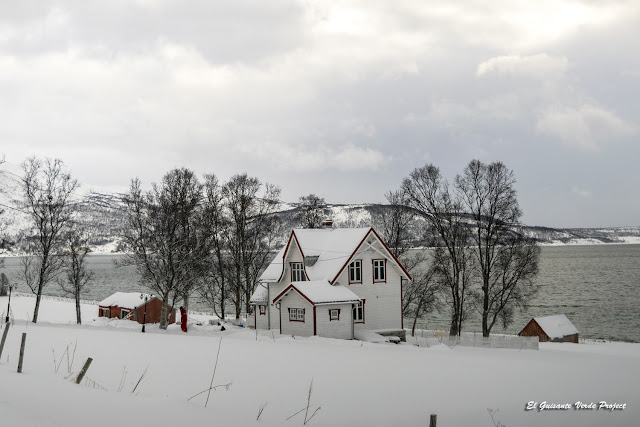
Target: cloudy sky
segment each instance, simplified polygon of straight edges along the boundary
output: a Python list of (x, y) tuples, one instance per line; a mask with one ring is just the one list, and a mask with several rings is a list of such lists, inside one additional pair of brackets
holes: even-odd
[(526, 224), (582, 227), (640, 225), (640, 4), (637, 0), (529, 1), (509, 0), (440, 2), (428, 0), (372, 0), (332, 1), (312, 0), (154, 1), (150, 0), (68, 1), (0, 1), (0, 153), (17, 165), (30, 155), (59, 157), (84, 185), (125, 189), (134, 176), (147, 183), (158, 180), (169, 168), (185, 166), (199, 173), (214, 173), (224, 180), (242, 171), (280, 186), (284, 201), (296, 201), (299, 196), (315, 192), (331, 203), (383, 202), (385, 192), (396, 188), (413, 169), (433, 162), (451, 179), (474, 157), (486, 162), (500, 160), (513, 169)]

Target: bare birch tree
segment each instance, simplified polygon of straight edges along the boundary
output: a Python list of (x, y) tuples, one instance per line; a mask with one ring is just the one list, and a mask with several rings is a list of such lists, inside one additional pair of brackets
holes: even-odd
[(258, 178), (249, 177), (246, 173), (234, 176), (223, 186), (222, 193), (230, 225), (229, 232), (229, 249), (232, 271), (230, 276), (234, 290), (232, 298), (235, 305), (236, 318), (240, 318), (243, 306), (248, 313), (250, 307), (250, 298), (255, 288), (259, 275), (270, 260), (272, 251), (278, 238), (281, 234), (279, 219), (274, 214), (277, 210), (280, 191), (278, 187), (267, 183), (263, 185)]
[(87, 269), (86, 258), (90, 251), (88, 245), (88, 238), (86, 234), (79, 229), (75, 228), (66, 233), (65, 238), (65, 247), (66, 253), (63, 258), (63, 265), (66, 271), (63, 280), (59, 280), (59, 284), (62, 290), (67, 294), (73, 296), (75, 300), (76, 316), (77, 324), (81, 324), (81, 308), (80, 303), (81, 297), (86, 291), (88, 285), (94, 276), (93, 272)]
[(167, 329), (168, 301), (183, 297), (188, 304), (188, 295), (203, 273), (211, 248), (211, 242), (208, 234), (202, 225), (202, 186), (192, 171), (183, 168), (170, 171), (164, 176), (161, 184), (152, 184), (152, 190), (144, 194), (139, 179), (133, 179), (129, 193), (125, 199), (127, 218), (123, 240), (129, 252), (120, 262), (121, 265), (135, 265), (139, 274), (142, 284), (161, 296), (162, 304), (160, 328)]
[(455, 186), (467, 212), (471, 215), (473, 224), (472, 247), (481, 282), (481, 308), (483, 336), (488, 337), (496, 321), (501, 315), (505, 328), (512, 318), (514, 306), (524, 306), (535, 293), (532, 279), (537, 275), (539, 252), (535, 241), (527, 238), (517, 231), (522, 213), (518, 205), (513, 172), (500, 162), (485, 164), (477, 160), (472, 160), (467, 166), (462, 174), (456, 177)]
[(442, 289), (441, 282), (434, 279), (434, 268), (425, 250), (413, 250), (413, 230), (416, 226), (416, 211), (408, 207), (401, 191), (385, 193), (388, 205), (375, 216), (376, 228), (394, 256), (399, 260), (411, 275), (412, 280), (402, 286), (403, 317), (413, 319), (412, 326), (412, 335), (415, 335), (415, 330), (418, 319), (435, 307), (438, 301), (438, 296)]
[(62, 266), (62, 258), (58, 256), (62, 247), (63, 238), (63, 232), (70, 222), (74, 206), (71, 199), (72, 195), (79, 186), (77, 180), (73, 179), (70, 174), (64, 171), (62, 161), (58, 159), (46, 159), (44, 163), (35, 157), (31, 157), (24, 162), (22, 166), (24, 173), (22, 180), (25, 207), (31, 217), (34, 236), (28, 247), (29, 255), (23, 258), (23, 269), (24, 277), (31, 290), (36, 296), (36, 301), (32, 322), (37, 323), (39, 310), (43, 289), (50, 281), (55, 279)]
[(204, 189), (204, 220), (203, 225), (211, 235), (212, 243), (212, 249), (207, 263), (208, 267), (203, 276), (203, 283), (199, 290), (202, 297), (221, 320), (226, 318), (226, 305), (229, 301), (231, 289), (229, 274), (231, 270), (231, 260), (229, 254), (230, 222), (225, 214), (222, 187), (214, 174), (209, 174), (205, 176)]
[(419, 211), (429, 226), (429, 233), (433, 235), (436, 246), (434, 253), (435, 278), (448, 289), (446, 300), (451, 308), (451, 316), (450, 335), (459, 335), (468, 312), (468, 293), (470, 282), (470, 264), (472, 260), (468, 254), (469, 230), (461, 215), (462, 203), (458, 198), (451, 194), (448, 183), (441, 175), (439, 168), (429, 164), (421, 168), (415, 169), (408, 177), (403, 180), (401, 190), (407, 205)]
[(308, 194), (310, 195), (300, 197), (298, 205), (298, 223), (300, 227), (310, 229), (321, 228), (325, 217), (326, 203), (324, 199), (313, 194)]

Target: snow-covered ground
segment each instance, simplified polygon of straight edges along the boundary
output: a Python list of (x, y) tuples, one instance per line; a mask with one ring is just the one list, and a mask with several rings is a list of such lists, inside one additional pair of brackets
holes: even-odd
[[(640, 344), (616, 343), (559, 344), (541, 343), (539, 351), (458, 347), (379, 344), (316, 338), (295, 338), (230, 326), (223, 332), (218, 325), (209, 325), (207, 315), (194, 316), (187, 335), (174, 325), (164, 332), (151, 325), (143, 335), (138, 324), (129, 321), (97, 319), (97, 305), (82, 304), (84, 325), (76, 326), (74, 306), (69, 300), (44, 298), (37, 325), (29, 322), (35, 300), (26, 296), (11, 297), (14, 320), (0, 362), (0, 425), (25, 427), (46, 426), (110, 426), (116, 424), (151, 426), (209, 426), (213, 425), (260, 426), (303, 425), (305, 412), (285, 420), (307, 405), (309, 386), (313, 378), (309, 415), (320, 408), (308, 426), (427, 426), (430, 413), (438, 415), (438, 426), (495, 426), (487, 410), (494, 410), (494, 420), (508, 426), (640, 426)], [(578, 401), (585, 403), (626, 404), (625, 409), (573, 409)], [(88, 356), (94, 359), (81, 386), (71, 381)], [(207, 393), (188, 399), (209, 387), (219, 347), (220, 351), (213, 385), (224, 385), (213, 390), (206, 408)], [(16, 373), (22, 332), (27, 334), (23, 373)], [(571, 409), (538, 410), (541, 403), (570, 405)], [(0, 313), (6, 311), (7, 297), (0, 297)], [(537, 402), (537, 409), (525, 410), (528, 402)], [(66, 350), (74, 356), (72, 367), (65, 354)]]

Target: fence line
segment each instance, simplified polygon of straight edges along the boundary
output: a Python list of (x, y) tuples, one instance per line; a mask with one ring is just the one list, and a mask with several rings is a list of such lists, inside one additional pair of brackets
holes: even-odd
[(482, 333), (475, 333), (469, 332), (463, 333), (459, 336), (450, 336), (445, 331), (423, 330), (421, 331), (416, 331), (416, 338), (419, 344), (424, 343), (428, 346), (438, 344), (444, 344), (450, 346), (481, 347), (484, 348), (497, 348), (517, 349), (519, 350), (526, 349), (539, 350), (539, 337), (527, 337), (515, 335), (497, 334), (493, 334), (488, 337), (483, 337)]

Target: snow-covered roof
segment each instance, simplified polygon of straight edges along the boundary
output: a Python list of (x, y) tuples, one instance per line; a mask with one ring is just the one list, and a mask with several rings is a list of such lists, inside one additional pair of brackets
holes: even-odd
[(134, 293), (116, 292), (99, 303), (99, 306), (109, 307), (114, 306), (133, 309), (143, 304), (145, 295), (150, 298), (152, 297), (148, 294)]
[(253, 304), (266, 304), (268, 301), (268, 291), (266, 286), (259, 283), (255, 290), (250, 299), (250, 303)]
[(358, 247), (372, 230), (371, 228), (345, 228), (343, 229), (293, 229), (288, 245), (281, 249), (272, 262), (262, 274), (260, 278), (260, 282), (278, 282), (283, 272), (283, 265), (285, 252), (292, 245), (298, 245), (306, 259), (313, 262), (306, 262), (305, 271), (310, 281), (323, 280), (333, 280), (349, 260)]
[(274, 303), (280, 300), (290, 291), (294, 289), (314, 304), (337, 303), (359, 302), (361, 299), (349, 289), (341, 285), (332, 285), (326, 280), (312, 281), (296, 282), (288, 287), (279, 295), (274, 298)]
[(550, 339), (559, 338), (570, 335), (578, 334), (578, 330), (575, 327), (564, 314), (555, 315), (542, 317), (535, 317), (534, 319), (549, 337)]

